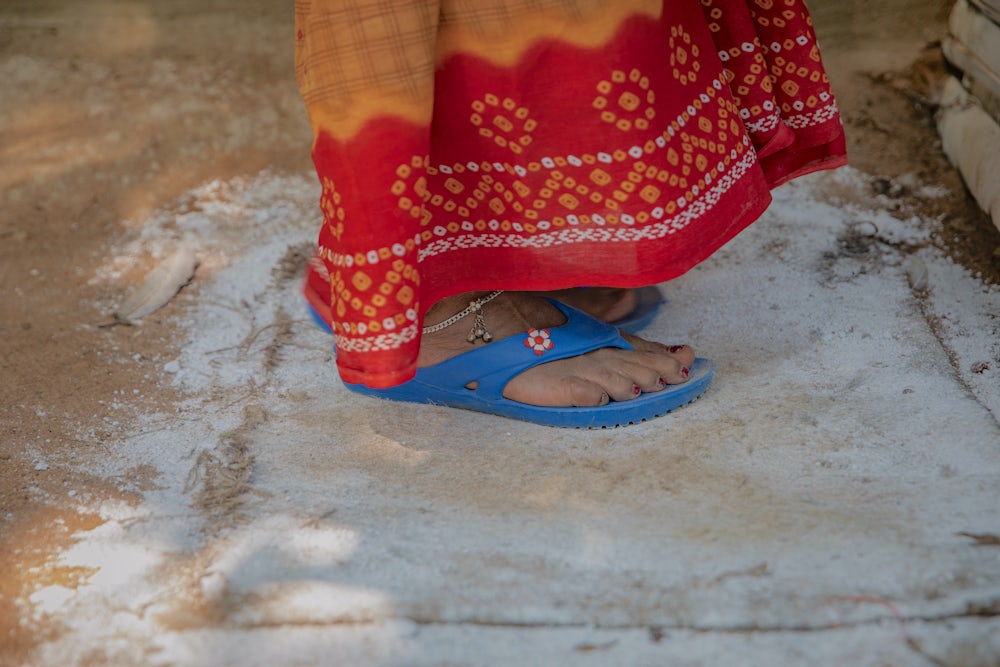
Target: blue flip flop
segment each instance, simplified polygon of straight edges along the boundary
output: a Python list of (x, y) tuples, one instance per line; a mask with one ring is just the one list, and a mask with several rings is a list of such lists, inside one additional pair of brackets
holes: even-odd
[[(393, 400), (441, 405), (477, 411), (550, 426), (584, 428), (606, 428), (638, 423), (660, 416), (692, 402), (707, 390), (714, 374), (715, 362), (696, 358), (688, 381), (679, 385), (671, 385), (660, 391), (641, 394), (635, 399), (593, 407), (553, 408), (528, 405), (502, 397), (503, 388), (518, 374), (531, 367), (607, 347), (634, 349), (620, 334), (617, 328), (556, 301), (550, 300), (568, 319), (564, 325), (549, 329), (531, 330), (522, 336), (514, 336), (476, 348), (434, 366), (418, 369), (415, 378), (401, 385), (385, 389), (373, 389), (360, 384), (345, 384), (349, 389), (364, 395)], [(475, 389), (466, 388), (471, 383), (475, 383)]]

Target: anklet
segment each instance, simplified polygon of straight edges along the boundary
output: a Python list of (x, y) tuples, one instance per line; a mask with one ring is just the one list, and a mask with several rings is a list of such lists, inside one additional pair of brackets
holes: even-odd
[(487, 328), (482, 312), (482, 306), (499, 296), (504, 290), (497, 290), (482, 298), (472, 301), (467, 308), (440, 323), (422, 329), (423, 334), (433, 333), (445, 329), (470, 314), (475, 314), (475, 321), (467, 337), (468, 342), (473, 342), (477, 339), (481, 339), (488, 344), (493, 338), (491, 333)]

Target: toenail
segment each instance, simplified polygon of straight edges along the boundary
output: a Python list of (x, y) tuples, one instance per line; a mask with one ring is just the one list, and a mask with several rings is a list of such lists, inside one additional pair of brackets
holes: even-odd
[(666, 387), (668, 383), (665, 379), (661, 377), (661, 378), (658, 379), (657, 386), (661, 388), (665, 388)]
[(684, 378), (688, 378), (690, 375), (690, 371), (688, 368), (684, 367), (680, 370), (680, 373)]
[(673, 346), (668, 348), (668, 351), (673, 354), (675, 354), (679, 353), (684, 350), (684, 346), (682, 345), (676, 345), (678, 346)]
[(605, 391), (601, 396), (599, 403), (600, 406), (606, 405), (610, 403), (610, 397)]
[(634, 396), (639, 396), (642, 392), (641, 388), (637, 385), (633, 385), (633, 389), (632, 392)]

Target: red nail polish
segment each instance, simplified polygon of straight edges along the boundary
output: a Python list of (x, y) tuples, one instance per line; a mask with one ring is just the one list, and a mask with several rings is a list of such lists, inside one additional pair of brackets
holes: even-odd
[(666, 387), (668, 383), (665, 379), (661, 377), (658, 381), (658, 386), (662, 388), (662, 387)]
[(677, 346), (673, 346), (668, 349), (669, 352), (675, 354), (679, 353), (683, 351), (684, 347), (683, 345), (679, 345)]
[(641, 388), (637, 385), (633, 385), (633, 395), (635, 396), (639, 396), (642, 392), (641, 393)]
[(684, 367), (685, 368), (682, 368), (680, 372), (682, 376), (682, 377), (687, 378), (690, 376), (690, 371), (688, 368)]

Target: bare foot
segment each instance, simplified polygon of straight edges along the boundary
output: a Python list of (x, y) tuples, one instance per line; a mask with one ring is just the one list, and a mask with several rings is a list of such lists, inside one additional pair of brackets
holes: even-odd
[[(686, 382), (695, 357), (693, 349), (687, 345), (669, 346), (626, 335), (635, 350), (602, 348), (577, 357), (542, 364), (528, 369), (510, 381), (504, 391), (505, 398), (527, 404), (549, 407), (594, 406), (611, 401), (630, 401), (645, 392), (660, 391), (667, 386)], [(483, 306), (483, 315), (495, 340), (522, 334), (531, 328), (550, 328), (564, 324), (564, 316), (548, 302), (536, 294), (521, 292), (506, 292)], [(423, 336), (418, 362), (419, 367), (434, 365), (471, 349), (473, 345), (486, 345), (480, 341), (469, 343), (466, 338), (474, 318), (470, 315), (451, 326)], [(433, 325), (446, 319), (487, 293), (471, 293), (443, 300), (427, 311), (426, 324)]]

